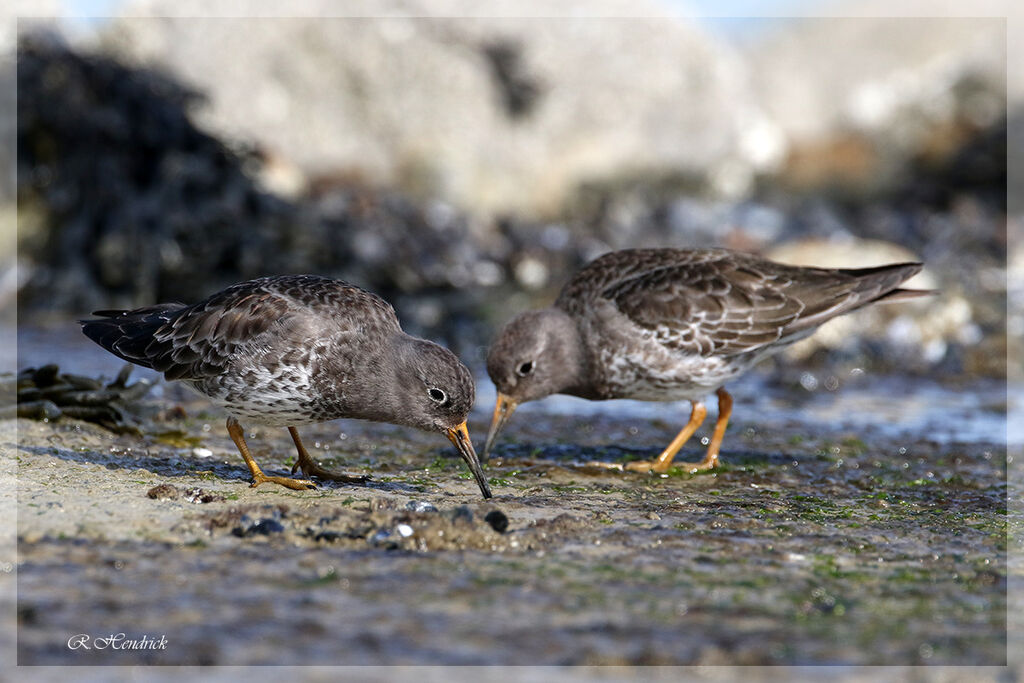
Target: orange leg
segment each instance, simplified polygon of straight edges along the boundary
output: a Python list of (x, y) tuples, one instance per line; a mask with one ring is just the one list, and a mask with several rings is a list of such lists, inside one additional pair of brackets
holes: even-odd
[(357, 484), (366, 483), (370, 478), (366, 476), (358, 475), (334, 474), (315, 463), (304, 447), (296, 428), (287, 427), (292, 437), (298, 453), (299, 459), (292, 467), (291, 474), (294, 475), (297, 469), (301, 468), (302, 473), (308, 477), (317, 477), (321, 479)]
[(249, 468), (253, 477), (251, 487), (256, 487), (263, 483), (275, 483), (291, 489), (300, 490), (315, 488), (315, 483), (311, 481), (294, 479), (286, 477), (268, 476), (263, 473), (251, 455), (245, 441), (242, 426), (232, 417), (228, 417), (226, 423), (228, 432)]
[(732, 410), (733, 401), (731, 395), (722, 388), (718, 388), (717, 392), (719, 411), (714, 432), (703, 461), (696, 466), (700, 470), (714, 468), (718, 465), (720, 448)]
[[(687, 424), (657, 458), (651, 461), (636, 461), (624, 464), (595, 462), (588, 465), (614, 469), (623, 469), (632, 471), (664, 473), (669, 470), (676, 455), (702, 424), (706, 416), (706, 408), (702, 402), (696, 400), (692, 405), (692, 412)], [(719, 411), (713, 435), (703, 460), (698, 463), (680, 463), (676, 465), (687, 471), (694, 472), (712, 469), (718, 465), (720, 448), (732, 410), (732, 397), (723, 388), (719, 388), (716, 393), (718, 398)]]
[[(679, 463), (677, 466), (691, 473), (715, 468), (718, 464), (720, 448), (732, 410), (732, 397), (722, 387), (715, 392), (718, 398), (719, 411), (713, 435), (703, 460), (698, 463)], [(646, 468), (640, 463), (628, 463), (625, 468), (637, 471), (651, 471), (662, 473), (668, 471), (674, 457), (685, 442), (703, 421), (706, 411), (700, 402), (694, 404), (694, 410), (689, 423), (657, 459)]]
[(655, 460), (651, 461), (638, 461), (627, 463), (624, 468), (632, 471), (665, 473), (671, 466), (674, 458), (679, 451), (703, 422), (706, 416), (706, 409), (702, 401), (693, 401), (691, 415), (687, 424)]

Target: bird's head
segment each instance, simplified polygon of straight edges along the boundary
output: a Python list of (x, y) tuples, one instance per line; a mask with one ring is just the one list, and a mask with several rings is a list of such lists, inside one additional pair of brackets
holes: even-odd
[(408, 401), (403, 410), (403, 423), (425, 430), (443, 432), (456, 447), (472, 473), (485, 499), (492, 496), (468, 434), (466, 420), (475, 398), (475, 384), (471, 373), (451, 351), (429, 341), (409, 338), (407, 342), (399, 346), (395, 367), (401, 394)]
[(484, 452), (486, 457), (497, 435), (519, 404), (565, 391), (579, 384), (583, 366), (583, 350), (577, 326), (567, 314), (555, 308), (521, 313), (504, 327), (490, 349), (487, 359), (487, 370), (498, 391), (498, 397)]

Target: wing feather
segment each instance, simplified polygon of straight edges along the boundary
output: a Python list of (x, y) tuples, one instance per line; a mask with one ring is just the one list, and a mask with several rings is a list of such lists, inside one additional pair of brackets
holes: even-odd
[(877, 268), (854, 270), (806, 268), (775, 263), (747, 254), (718, 249), (700, 250), (653, 249), (611, 252), (584, 268), (564, 289), (556, 305), (576, 315), (584, 315), (595, 298), (612, 303), (618, 312), (645, 334), (670, 349), (688, 354), (726, 356), (745, 353), (798, 338), (822, 323), (884, 296), (920, 269), (920, 264), (896, 264)]
[[(105, 320), (83, 321), (83, 328), (90, 337), (121, 357), (164, 373), (166, 379), (201, 379), (222, 373), (241, 351), (270, 348), (270, 336), (294, 339), (297, 348), (305, 348), (312, 338), (325, 338), (340, 333), (345, 326), (358, 330), (372, 324), (399, 330), (398, 321), (391, 306), (376, 296), (341, 281), (315, 276), (277, 276), (240, 283), (193, 305), (164, 305), (129, 311), (103, 311), (96, 314), (106, 316)], [(373, 308), (380, 315), (364, 316), (358, 313)], [(323, 315), (309, 315), (312, 311)]]

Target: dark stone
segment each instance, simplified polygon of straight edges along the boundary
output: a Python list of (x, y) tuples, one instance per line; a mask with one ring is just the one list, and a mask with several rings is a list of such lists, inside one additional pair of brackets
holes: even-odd
[(314, 535), (314, 540), (320, 542), (333, 543), (344, 537), (344, 535), (336, 531), (327, 530), (325, 531), (321, 531)]
[(464, 506), (459, 506), (454, 509), (451, 514), (451, 518), (453, 522), (459, 522), (472, 523), (474, 516), (472, 511), (468, 506), (462, 505)]
[(275, 533), (282, 533), (285, 527), (276, 519), (268, 517), (262, 518), (254, 523), (247, 515), (243, 515), (240, 520), (241, 524), (232, 529), (232, 534), (238, 537), (244, 538), (256, 535), (269, 535)]
[(499, 510), (492, 510), (485, 515), (484, 519), (493, 529), (499, 533), (504, 533), (508, 530), (509, 522), (507, 515)]
[(375, 547), (381, 548), (389, 550), (397, 549), (399, 546), (397, 541), (393, 539), (390, 531), (386, 529), (381, 529), (368, 538), (369, 544)]
[(147, 495), (149, 498), (159, 500), (176, 500), (179, 496), (179, 492), (175, 486), (168, 484), (162, 484), (153, 487), (147, 491)]
[(198, 504), (206, 504), (212, 502), (219, 502), (225, 500), (225, 497), (219, 494), (202, 489), (197, 487), (193, 487), (186, 492), (188, 502)]

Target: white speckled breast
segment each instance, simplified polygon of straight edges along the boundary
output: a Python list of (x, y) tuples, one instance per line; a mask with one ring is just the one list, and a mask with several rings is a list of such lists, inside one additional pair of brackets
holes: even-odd
[(606, 398), (624, 398), (651, 401), (699, 400), (746, 371), (762, 359), (786, 346), (791, 340), (761, 348), (756, 351), (732, 355), (699, 355), (665, 345), (657, 330), (643, 329), (633, 324), (612, 306), (598, 304), (593, 307), (581, 330)]

